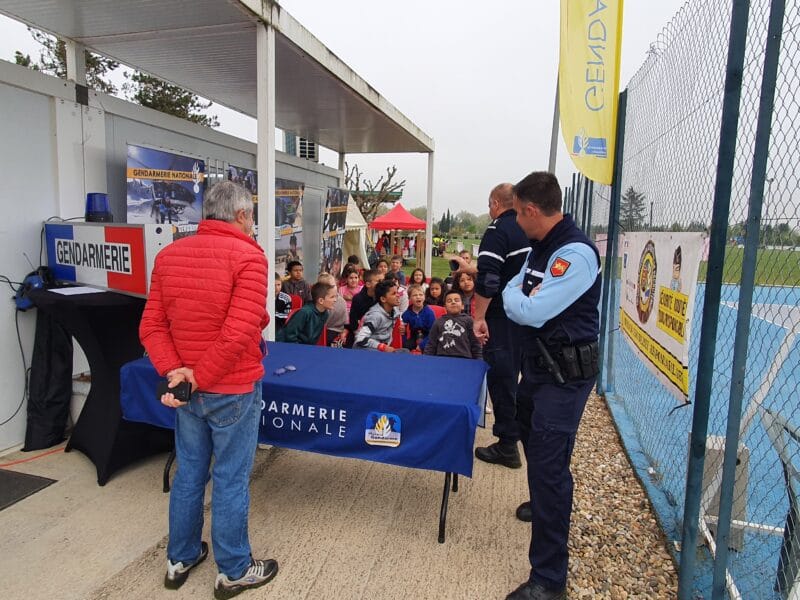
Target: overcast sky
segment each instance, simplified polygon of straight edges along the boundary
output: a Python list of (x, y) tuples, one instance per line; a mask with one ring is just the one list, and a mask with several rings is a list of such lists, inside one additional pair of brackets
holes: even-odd
[[(445, 209), (485, 213), (488, 191), (500, 181), (517, 181), (530, 171), (547, 168), (558, 57), (559, 3), (555, 0), (505, 0), (495, 3), (447, 0), (406, 0), (401, 3), (387, 3), (370, 0), (281, 0), (282, 6), (398, 109), (435, 140), (434, 213), (437, 219)], [(625, 5), (621, 70), (621, 89), (644, 61), (649, 46), (686, 0), (626, 0)], [(394, 155), (350, 155), (347, 162), (359, 164), (368, 175), (377, 178), (388, 165), (397, 164), (399, 177), (407, 180), (403, 203), (408, 209), (426, 204), (427, 155)], [(25, 28), (0, 16), (0, 59), (12, 60), (15, 48), (34, 54), (39, 52)], [(219, 114), (223, 130), (252, 140), (256, 129), (245, 119), (226, 111)], [(560, 142), (557, 175), (564, 186), (575, 169)], [(334, 153), (322, 153), (322, 162), (337, 166)]]

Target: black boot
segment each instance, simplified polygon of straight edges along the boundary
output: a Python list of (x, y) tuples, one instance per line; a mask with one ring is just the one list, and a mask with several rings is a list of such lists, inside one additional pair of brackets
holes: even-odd
[(545, 588), (538, 583), (528, 582), (518, 588), (506, 597), (506, 600), (567, 600), (566, 588), (562, 588), (557, 590), (553, 590)]
[(512, 444), (505, 444), (501, 442), (497, 442), (487, 447), (479, 447), (475, 449), (475, 457), (485, 462), (495, 464), (499, 464), (512, 469), (520, 468), (522, 465), (516, 442)]
[(521, 503), (516, 510), (516, 517), (520, 520), (524, 522), (532, 522), (532, 512), (531, 501)]

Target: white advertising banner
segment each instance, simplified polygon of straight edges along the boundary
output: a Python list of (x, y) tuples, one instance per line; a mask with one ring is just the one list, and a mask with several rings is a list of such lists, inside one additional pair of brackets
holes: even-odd
[(689, 383), (688, 359), (692, 318), (699, 266), (705, 237), (705, 233), (634, 232), (625, 234), (622, 240), (622, 282), (620, 314), (620, 328), (636, 354), (676, 398), (688, 403)]

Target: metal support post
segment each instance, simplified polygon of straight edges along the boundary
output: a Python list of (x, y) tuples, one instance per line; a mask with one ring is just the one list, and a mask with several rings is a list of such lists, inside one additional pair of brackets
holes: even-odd
[[(258, 172), (258, 193), (260, 200), (257, 207), (259, 224), (258, 243), (265, 249), (269, 267), (274, 269), (275, 261), (275, 242), (274, 238), (275, 224), (275, 130), (276, 124), (275, 101), (275, 31), (271, 24), (259, 23), (257, 27), (257, 144), (256, 165)], [(267, 309), (270, 316), (275, 314), (273, 286), (275, 277), (271, 272), (268, 281)], [(267, 331), (267, 339), (275, 340), (275, 319), (271, 319)]]
[[(627, 91), (623, 91), (619, 97), (617, 117), (614, 168), (610, 199), (603, 282), (601, 297), (601, 314), (599, 348), (599, 360), (600, 370), (597, 387), (598, 393), (603, 394), (613, 391), (610, 374), (612, 365), (612, 345), (608, 336), (609, 322), (615, 312), (615, 308), (611, 306), (613, 297), (610, 290), (615, 286), (614, 271), (615, 254), (614, 250), (618, 244), (618, 224), (624, 150), (625, 125), (627, 102)], [(608, 345), (608, 362), (606, 365), (606, 345)]]
[(742, 408), (742, 403), (751, 317), (759, 233), (767, 166), (778, 66), (785, 9), (785, 0), (773, 0), (771, 4), (756, 132), (747, 223), (734, 345), (732, 376), (728, 406), (727, 424), (719, 505), (719, 519), (716, 534), (716, 553), (713, 572), (712, 599), (722, 599), (725, 593), (730, 530)]
[(711, 226), (710, 248), (699, 347), (698, 371), (689, 452), (689, 460), (683, 517), (678, 596), (680, 600), (690, 600), (694, 595), (692, 587), (695, 568), (700, 505), (713, 375), (724, 260), (738, 125), (749, 12), (749, 0), (733, 0), (720, 135), (720, 139)]

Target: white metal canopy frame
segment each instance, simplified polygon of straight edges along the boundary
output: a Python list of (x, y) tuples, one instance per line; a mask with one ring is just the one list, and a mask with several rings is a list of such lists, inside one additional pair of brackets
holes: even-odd
[[(83, 47), (182, 87), (212, 101), (258, 119), (258, 171), (268, 176), (259, 177), (259, 197), (274, 199), (275, 147), (274, 131), (277, 127), (312, 140), (339, 153), (341, 171), (346, 153), (428, 153), (427, 211), (432, 216), (433, 163), (434, 141), (375, 90), (273, 0), (149, 0), (0, 0), (0, 13), (68, 41), (68, 77), (79, 84), (84, 84)], [(266, 223), (259, 236), (270, 260), (274, 264), (274, 239), (266, 233), (274, 230), (274, 203), (259, 203), (259, 223)], [(428, 218), (426, 247), (430, 248), (431, 226)], [(430, 252), (426, 257), (426, 272), (430, 271)]]

